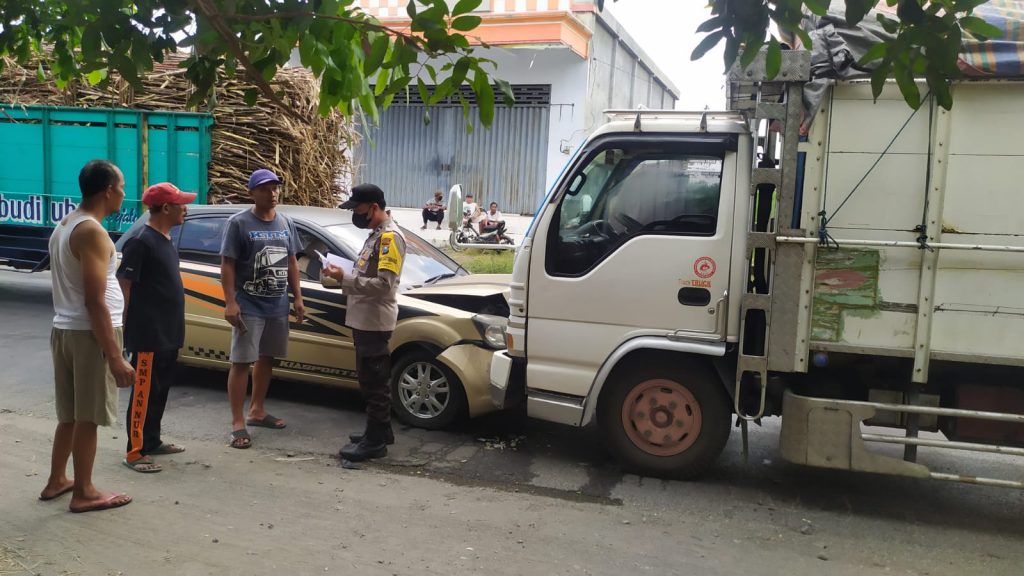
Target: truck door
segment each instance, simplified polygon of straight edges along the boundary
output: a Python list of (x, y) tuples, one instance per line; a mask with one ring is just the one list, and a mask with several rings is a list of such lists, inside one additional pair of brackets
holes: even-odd
[(602, 362), (623, 342), (633, 337), (649, 335), (714, 339), (722, 309), (715, 308), (728, 289), (732, 230), (733, 192), (737, 159), (734, 140), (726, 137), (636, 137), (596, 140), (574, 165), (540, 218), (530, 265), (527, 354), (528, 388), (585, 397)]

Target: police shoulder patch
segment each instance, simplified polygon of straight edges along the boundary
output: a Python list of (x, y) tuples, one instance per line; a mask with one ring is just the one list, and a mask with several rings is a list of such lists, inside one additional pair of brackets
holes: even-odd
[(401, 272), (403, 256), (397, 246), (396, 242), (393, 246), (394, 240), (394, 232), (384, 232), (381, 237), (378, 258), (378, 270), (387, 270), (397, 275)]

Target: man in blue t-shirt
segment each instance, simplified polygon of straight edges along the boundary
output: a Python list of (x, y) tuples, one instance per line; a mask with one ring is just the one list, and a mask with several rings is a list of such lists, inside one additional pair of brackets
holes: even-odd
[[(269, 386), (274, 359), (286, 356), (289, 332), (289, 288), (294, 298), (294, 311), (297, 323), (303, 322), (304, 314), (296, 255), (299, 250), (299, 239), (293, 222), (285, 216), (276, 212), (282, 180), (270, 170), (258, 169), (251, 176), (247, 185), (255, 206), (230, 217), (224, 232), (221, 250), (221, 282), (225, 297), (225, 318), (232, 326), (231, 365), (228, 378), (228, 394), (232, 412), (231, 447), (247, 448), (252, 444), (246, 425), (282, 429), (286, 422), (265, 412), (264, 403)], [(248, 417), (242, 418), (250, 368), (252, 372), (253, 389)]]

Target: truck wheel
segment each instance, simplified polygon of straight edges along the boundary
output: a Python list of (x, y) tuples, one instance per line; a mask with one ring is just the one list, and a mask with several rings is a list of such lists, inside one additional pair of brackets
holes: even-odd
[(393, 367), (391, 381), (392, 405), (398, 419), (407, 425), (428, 429), (440, 429), (449, 425), (464, 411), (466, 404), (465, 393), (457, 376), (432, 354), (421, 350), (415, 350), (398, 358)]
[(620, 373), (603, 396), (598, 411), (599, 427), (612, 454), (626, 470), (640, 474), (688, 479), (700, 475), (711, 465), (722, 451), (729, 436), (732, 411), (727, 393), (711, 371), (704, 365), (695, 362), (671, 365), (662, 363), (630, 369)]

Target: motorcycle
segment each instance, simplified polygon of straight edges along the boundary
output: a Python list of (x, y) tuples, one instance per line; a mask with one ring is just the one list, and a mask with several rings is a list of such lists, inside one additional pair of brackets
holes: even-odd
[(450, 240), (450, 244), (454, 250), (460, 252), (466, 249), (465, 244), (490, 244), (514, 246), (514, 241), (505, 230), (505, 223), (500, 221), (494, 229), (481, 234), (468, 217), (464, 217), (462, 223), (462, 227), (451, 232)]

